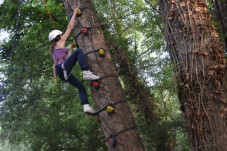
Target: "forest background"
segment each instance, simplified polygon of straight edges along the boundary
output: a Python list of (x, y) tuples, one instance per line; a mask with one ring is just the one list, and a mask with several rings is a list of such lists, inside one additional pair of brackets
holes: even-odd
[[(67, 150), (103, 151), (107, 150), (105, 138), (99, 123), (92, 117), (84, 116), (77, 93), (73, 87), (69, 86), (66, 92), (62, 90), (62, 84), (59, 79), (57, 84), (53, 83), (52, 68), (52, 59), (49, 52), (50, 43), (47, 37), (49, 32), (53, 29), (53, 25), (50, 20), (49, 16), (42, 2), (38, 0), (25, 0), (18, 15), (20, 1), (16, 0), (5, 0), (0, 6), (0, 30), (9, 33), (9, 38), (5, 39), (0, 42), (1, 47), (0, 52), (1, 61), (0, 70), (1, 74), (0, 113), (0, 150), (13, 150), (17, 151), (21, 150), (45, 150), (49, 151), (54, 146), (59, 146), (59, 150)], [(190, 150), (187, 133), (185, 127), (185, 121), (181, 112), (179, 101), (177, 95), (177, 89), (173, 71), (174, 64), (171, 63), (163, 33), (163, 25), (158, 7), (158, 2), (155, 0), (122, 0), (115, 1), (109, 0), (93, 0), (95, 10), (104, 31), (107, 44), (113, 57), (113, 61), (116, 66), (121, 82), (125, 92), (146, 150), (151, 151), (168, 151), (166, 150), (186, 151)], [(47, 3), (49, 11), (57, 28), (64, 31), (69, 20), (66, 16), (66, 12), (60, 0), (48, 0)], [(151, 111), (143, 111), (144, 105), (139, 100), (138, 94), (153, 101), (150, 105)], [(81, 72), (77, 64), (73, 71), (74, 74), (81, 78)], [(90, 92), (89, 83), (83, 82), (86, 86), (88, 92)], [(213, 10), (212, 5), (209, 4), (210, 10)], [(73, 37), (68, 42), (69, 45), (72, 41)], [(91, 94), (89, 93), (90, 100), (92, 100)], [(218, 23), (214, 22), (218, 28)], [(123, 62), (118, 58), (123, 58)], [(133, 80), (137, 81), (136, 85)]]

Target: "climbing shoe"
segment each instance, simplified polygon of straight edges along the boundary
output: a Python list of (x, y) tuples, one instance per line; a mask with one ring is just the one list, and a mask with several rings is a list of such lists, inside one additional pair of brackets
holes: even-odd
[(83, 107), (84, 113), (89, 115), (94, 116), (96, 112), (94, 109), (93, 110), (89, 104), (84, 104)]
[(87, 71), (83, 71), (83, 79), (86, 80), (96, 80), (100, 79), (100, 77), (96, 75), (95, 75), (89, 70), (85, 70)]

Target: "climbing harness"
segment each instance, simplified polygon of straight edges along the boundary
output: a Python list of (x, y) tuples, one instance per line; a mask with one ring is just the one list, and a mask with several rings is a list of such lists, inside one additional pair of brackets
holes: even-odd
[[(71, 72), (68, 76), (67, 71), (65, 67), (63, 62), (61, 65), (61, 69), (62, 68), (65, 81), (67, 81), (68, 79), (71, 75)], [(63, 84), (63, 89), (64, 91), (67, 90), (67, 83), (65, 82)]]
[(116, 147), (117, 143), (117, 136), (125, 132), (135, 129), (137, 129), (135, 126), (134, 127), (128, 128), (119, 132), (118, 132), (114, 134), (110, 134), (108, 138), (106, 140), (108, 145), (112, 148)]
[(68, 78), (67, 72), (65, 68), (64, 63), (63, 64), (62, 62), (61, 67), (63, 71), (64, 78), (67, 82)]

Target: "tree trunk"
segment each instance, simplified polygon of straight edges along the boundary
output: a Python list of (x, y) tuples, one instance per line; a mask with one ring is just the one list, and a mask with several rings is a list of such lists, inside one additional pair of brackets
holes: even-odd
[(225, 43), (223, 43), (225, 47), (225, 51), (227, 55), (227, 1), (221, 0), (212, 0), (214, 6), (215, 12), (216, 17), (219, 22), (220, 22), (220, 26), (221, 34), (223, 37), (223, 42)]
[[(111, 151), (143, 151), (144, 147), (141, 139), (139, 135), (138, 130), (133, 127), (136, 127), (132, 114), (128, 105), (126, 102), (123, 102), (113, 106), (115, 113), (109, 116), (106, 111), (100, 112), (99, 117), (104, 134), (107, 140), (111, 134), (114, 134), (121, 133), (112, 139), (116, 138), (116, 146), (112, 147), (111, 145), (108, 145), (108, 149)], [(98, 89), (91, 87), (92, 96), (98, 109), (100, 109), (104, 107), (110, 103), (115, 103), (126, 99), (122, 88), (119, 80), (117, 76), (111, 76), (113, 75), (117, 75), (115, 67), (111, 60), (110, 52), (106, 51), (104, 52), (106, 53), (105, 57), (99, 57), (97, 52), (86, 55), (88, 60), (89, 68), (96, 74), (104, 78), (99, 81), (102, 86)], [(71, 17), (72, 9), (76, 7), (81, 9), (83, 15), (77, 18), (75, 34), (79, 33), (83, 27), (92, 27), (89, 32), (89, 33), (86, 37), (82, 34), (78, 37), (77, 42), (79, 45), (79, 47), (83, 49), (85, 53), (102, 48), (105, 50), (108, 50), (104, 37), (102, 30), (100, 28), (100, 23), (97, 21), (95, 13), (90, 0), (76, 1), (63, 1), (65, 7), (68, 12), (68, 16)]]
[(212, 23), (211, 16), (207, 10), (206, 1), (204, 0), (159, 0), (160, 11), (164, 22), (164, 28), (165, 36), (169, 50), (170, 56), (175, 65), (175, 75), (179, 91), (179, 96), (181, 107), (187, 122), (187, 128), (192, 149), (196, 151), (222, 151), (227, 150), (227, 133), (226, 120), (227, 114), (226, 87), (224, 84), (226, 77), (226, 65), (223, 48), (221, 44), (217, 33)]

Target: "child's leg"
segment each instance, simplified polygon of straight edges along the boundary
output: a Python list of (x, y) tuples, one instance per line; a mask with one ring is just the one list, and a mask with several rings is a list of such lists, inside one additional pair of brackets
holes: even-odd
[(63, 72), (61, 68), (61, 64), (57, 65), (56, 67), (58, 75), (61, 80), (69, 82), (69, 83), (78, 89), (79, 93), (80, 100), (82, 105), (83, 105), (83, 109), (85, 114), (91, 114), (89, 115), (95, 114), (95, 111), (90, 107), (87, 96), (86, 90), (83, 84), (72, 74), (70, 75), (68, 80), (65, 80), (64, 77)]
[(83, 49), (78, 48), (75, 52), (72, 53), (69, 57), (64, 63), (64, 65), (68, 73), (71, 72), (72, 69), (77, 61), (78, 61), (80, 66), (82, 70), (88, 70), (88, 65), (84, 54), (82, 50)]
[(78, 48), (73, 54), (71, 54), (69, 58), (64, 62), (64, 66), (68, 74), (68, 76), (76, 62), (77, 61), (78, 61), (81, 68), (82, 71), (83, 69), (83, 79), (86, 80), (96, 80), (100, 78), (100, 77), (95, 75), (91, 72), (90, 71), (89, 69), (88, 71), (88, 65), (83, 52), (82, 49)]
[(72, 85), (78, 89), (81, 103), (82, 105), (87, 104), (89, 104), (87, 96), (86, 90), (83, 84), (82, 84), (72, 73), (67, 81), (68, 82)]

